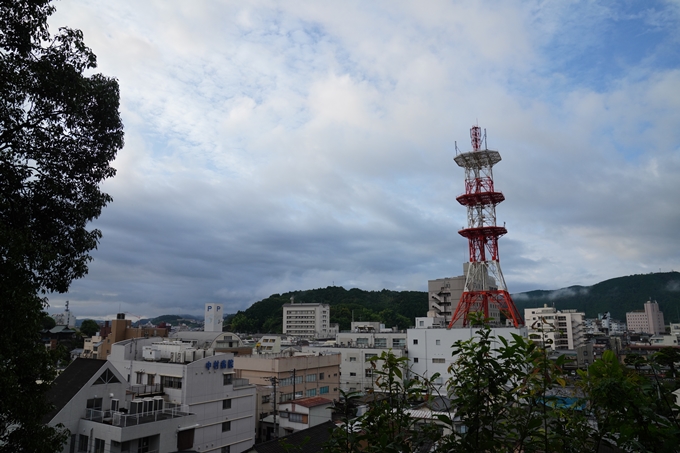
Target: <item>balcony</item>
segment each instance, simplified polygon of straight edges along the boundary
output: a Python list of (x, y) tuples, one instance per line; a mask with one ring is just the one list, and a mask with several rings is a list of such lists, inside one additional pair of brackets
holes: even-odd
[(87, 409), (83, 419), (95, 422), (123, 428), (133, 426), (195, 415), (188, 412), (188, 406), (175, 406), (158, 410), (142, 412), (134, 414), (129, 414), (125, 409), (122, 411)]

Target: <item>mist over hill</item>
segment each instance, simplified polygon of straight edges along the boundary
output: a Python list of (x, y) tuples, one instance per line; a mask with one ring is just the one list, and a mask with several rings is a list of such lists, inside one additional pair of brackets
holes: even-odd
[(643, 309), (643, 304), (650, 299), (658, 302), (666, 323), (673, 322), (680, 322), (680, 272), (675, 272), (640, 274), (610, 279), (591, 286), (573, 286), (551, 291), (538, 290), (511, 295), (521, 313), (524, 308), (539, 307), (545, 305), (554, 306), (558, 309), (574, 309), (585, 312), (588, 318), (596, 317), (598, 313), (610, 312), (613, 318), (625, 321), (625, 313), (630, 311)]

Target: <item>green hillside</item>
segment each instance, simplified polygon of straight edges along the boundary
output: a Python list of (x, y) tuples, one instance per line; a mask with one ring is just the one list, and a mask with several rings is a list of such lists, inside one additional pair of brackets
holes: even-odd
[(228, 328), (230, 331), (245, 332), (282, 333), (283, 304), (291, 302), (293, 296), (296, 303), (325, 303), (330, 305), (330, 322), (339, 324), (341, 330), (349, 330), (352, 319), (359, 321), (380, 321), (390, 327), (396, 326), (403, 329), (412, 325), (415, 317), (426, 316), (427, 308), (427, 292), (407, 291), (365, 291), (358, 289), (347, 290), (342, 287), (330, 286), (325, 288), (276, 294), (254, 304), (245, 311), (239, 311), (229, 322)]
[(574, 309), (585, 312), (586, 317), (593, 318), (600, 313), (610, 312), (613, 318), (625, 321), (625, 313), (630, 311), (643, 309), (643, 303), (650, 299), (656, 300), (664, 314), (665, 322), (680, 322), (680, 272), (666, 272), (634, 275), (607, 280), (589, 287), (579, 286), (574, 286), (553, 291), (532, 291), (513, 295), (514, 302), (522, 314), (524, 308), (540, 307), (546, 304), (550, 306), (554, 305), (557, 309)]
[[(255, 303), (247, 309), (225, 317), (225, 325), (228, 331), (251, 333), (282, 333), (282, 306), (294, 298), (296, 303), (328, 303), (331, 309), (330, 323), (339, 323), (341, 330), (349, 330), (352, 319), (359, 321), (381, 321), (388, 327), (396, 326), (402, 329), (412, 326), (416, 317), (426, 316), (428, 305), (426, 292), (412, 291), (366, 291), (356, 288), (348, 290), (342, 287), (331, 286), (324, 288), (276, 294)], [(574, 286), (557, 290), (538, 290), (512, 295), (521, 314), (525, 308), (540, 307), (546, 304), (561, 309), (574, 309), (585, 312), (587, 317), (594, 318), (599, 313), (610, 312), (613, 317), (625, 321), (625, 312), (642, 309), (644, 302), (651, 298), (659, 303), (666, 322), (680, 322), (680, 272), (668, 272), (625, 276), (604, 281), (589, 287)], [(166, 316), (153, 319), (154, 322), (166, 321), (176, 326), (180, 318), (185, 322), (190, 321), (188, 315), (176, 316)]]

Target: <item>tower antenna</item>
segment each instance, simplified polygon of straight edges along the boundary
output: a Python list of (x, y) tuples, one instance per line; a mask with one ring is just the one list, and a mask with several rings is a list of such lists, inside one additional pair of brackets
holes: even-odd
[(480, 126), (473, 126), (470, 131), (472, 151), (456, 155), (454, 161), (465, 170), (465, 193), (455, 198), (459, 203), (467, 208), (468, 226), (457, 232), (468, 240), (469, 252), (469, 263), (463, 293), (449, 324), (450, 329), (458, 320), (463, 319), (463, 326), (467, 326), (470, 313), (482, 312), (485, 318), (489, 318), (489, 307), (492, 303), (517, 327), (525, 324), (507, 289), (500, 265), (498, 246), (498, 239), (508, 232), (505, 227), (496, 226), (496, 213), (495, 206), (505, 200), (503, 193), (495, 191), (492, 167), (501, 160), (500, 153), (486, 148), (486, 130), (484, 134), (485, 149), (481, 149), (482, 136)]

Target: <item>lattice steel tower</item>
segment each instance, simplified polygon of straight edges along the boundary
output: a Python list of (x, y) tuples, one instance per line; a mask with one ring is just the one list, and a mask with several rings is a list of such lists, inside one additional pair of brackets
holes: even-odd
[(518, 327), (525, 324), (508, 292), (499, 262), (498, 239), (508, 232), (505, 227), (496, 225), (496, 206), (505, 199), (503, 193), (495, 191), (492, 167), (501, 160), (500, 153), (486, 148), (486, 134), (484, 138), (484, 149), (482, 149), (482, 136), (480, 127), (473, 126), (470, 133), (473, 147), (471, 152), (457, 154), (453, 161), (465, 169), (465, 193), (455, 198), (459, 203), (467, 208), (468, 227), (459, 231), (460, 235), (468, 239), (469, 245), (469, 260), (464, 291), (450, 322), (449, 329), (462, 317), (464, 326), (468, 324), (468, 317), (471, 312), (483, 312), (485, 317), (489, 317), (489, 304), (495, 304), (502, 313)]

